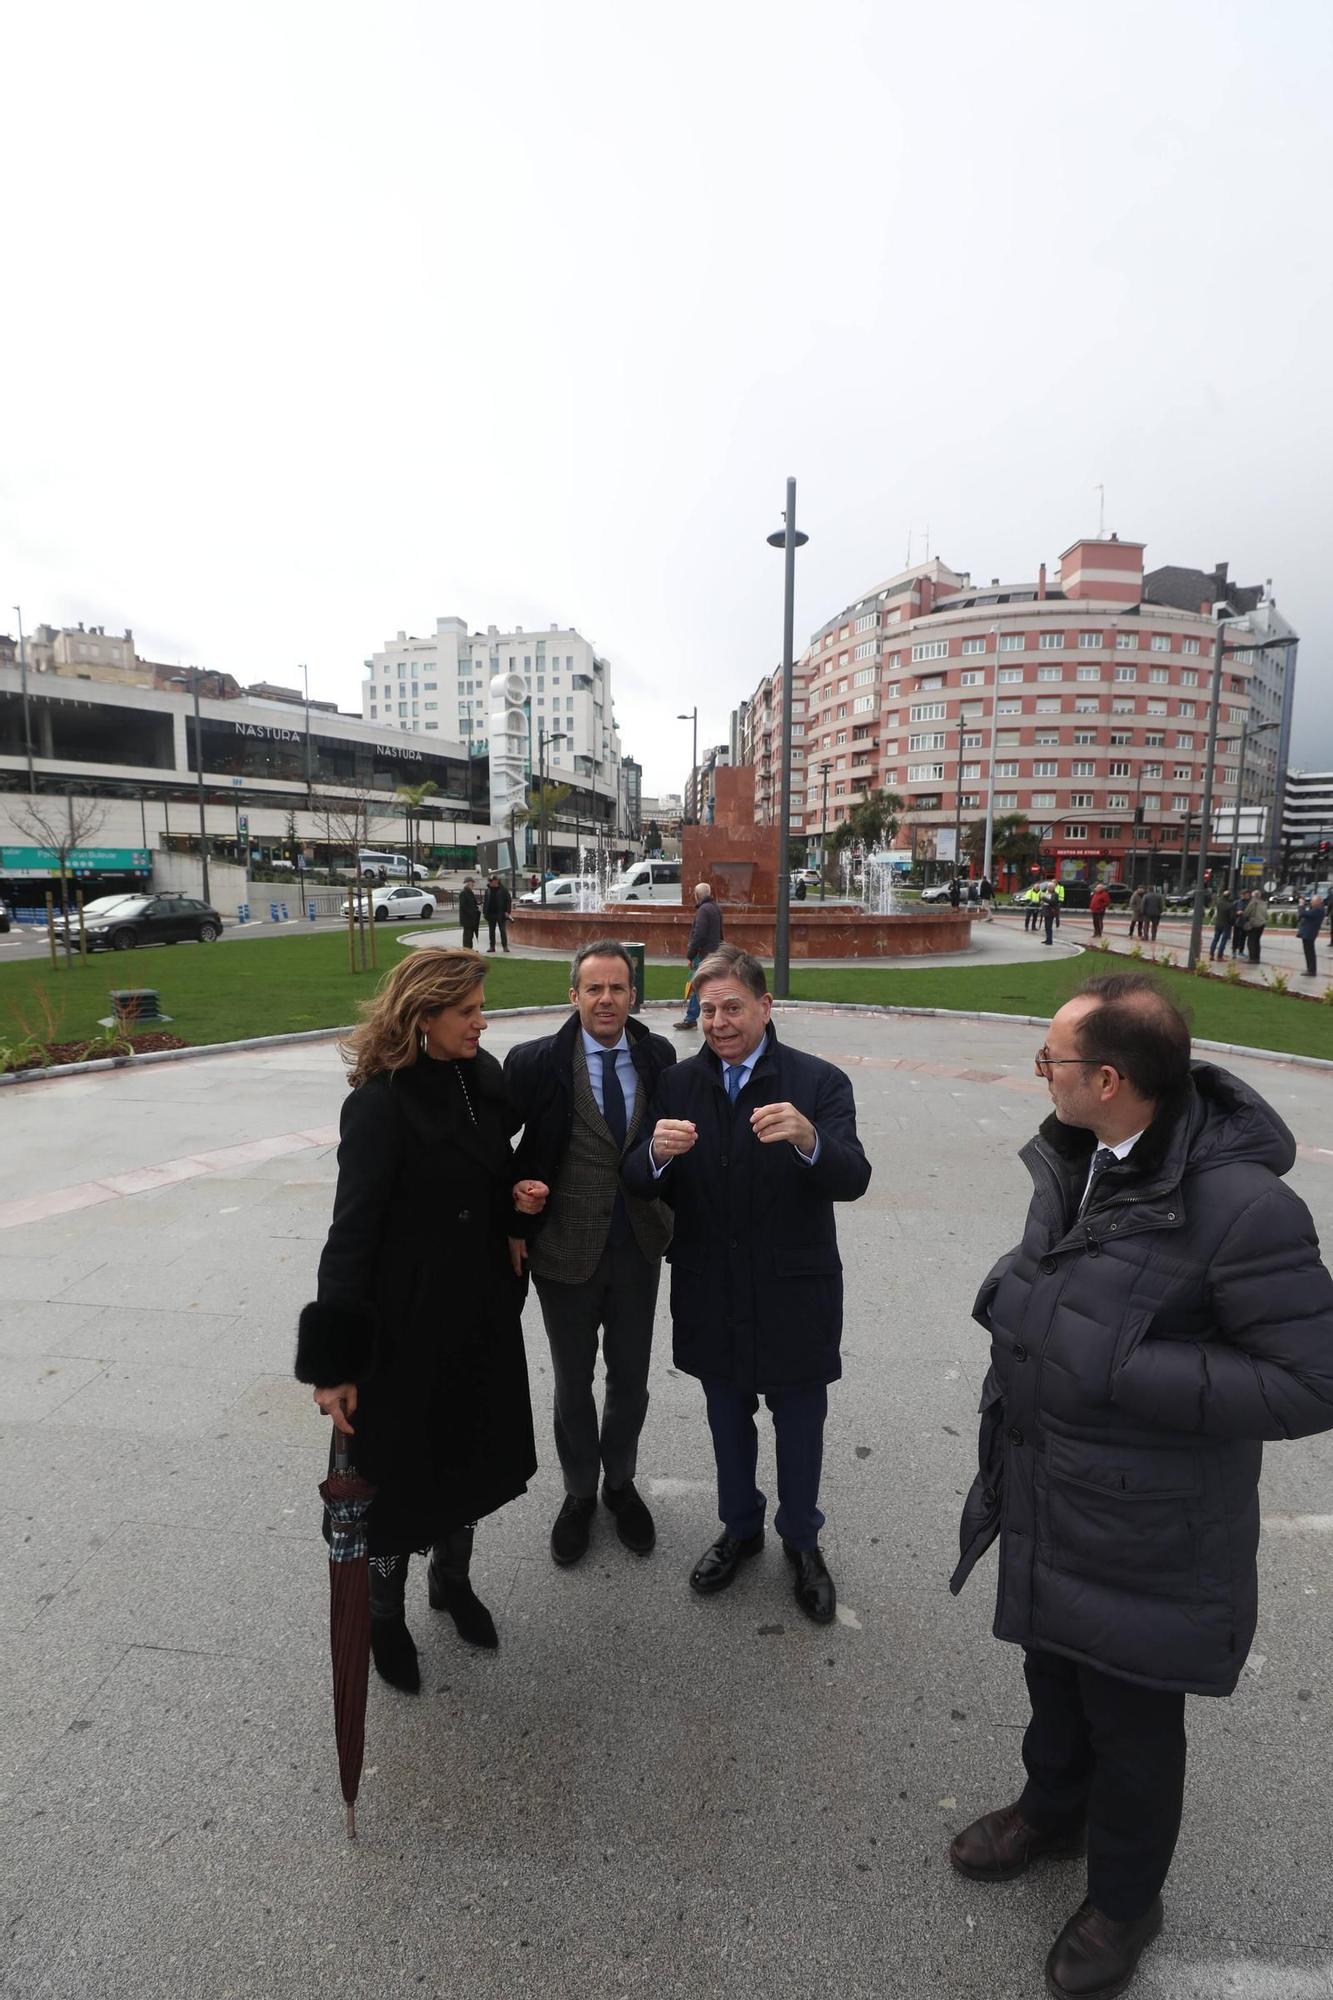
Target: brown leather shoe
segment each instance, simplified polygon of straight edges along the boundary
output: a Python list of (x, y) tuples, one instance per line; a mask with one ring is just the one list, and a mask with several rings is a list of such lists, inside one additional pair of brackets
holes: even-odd
[(1057, 1936), (1046, 1962), (1046, 1986), (1056, 2000), (1112, 2000), (1130, 1985), (1144, 1949), (1156, 1938), (1163, 1925), (1163, 1905), (1159, 1895), (1142, 1918), (1131, 1921), (1114, 1920), (1097, 1910), (1089, 1900), (1084, 1902)]
[(1085, 1837), (1083, 1828), (1042, 1835), (1025, 1821), (1016, 1804), (987, 1814), (959, 1832), (949, 1845), (949, 1859), (956, 1870), (968, 1878), (981, 1881), (1005, 1881), (1021, 1876), (1035, 1860), (1043, 1858), (1062, 1859), (1075, 1858), (1084, 1852)]

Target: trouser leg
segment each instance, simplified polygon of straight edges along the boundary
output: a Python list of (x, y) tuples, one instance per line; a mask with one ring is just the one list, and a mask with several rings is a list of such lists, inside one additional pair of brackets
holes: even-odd
[(758, 1396), (735, 1389), (729, 1382), (707, 1377), (704, 1383), (717, 1472), (719, 1516), (727, 1533), (741, 1540), (756, 1534), (764, 1525), (766, 1498), (756, 1485), (758, 1437), (754, 1419), (758, 1406)]
[(598, 1339), (609, 1274), (609, 1252), (605, 1252), (591, 1278), (580, 1284), (564, 1284), (540, 1277), (534, 1278), (551, 1353), (554, 1383), (554, 1436), (567, 1494), (582, 1498), (596, 1496), (600, 1461), (599, 1427), (593, 1388)]
[(510, 949), (508, 941), (507, 924), (507, 916), (502, 916), (499, 920), (499, 926), (502, 948), (504, 952), (508, 952)]
[(494, 952), (496, 944), (496, 923), (494, 919), (488, 919), (488, 947), (489, 951)]
[(1080, 1826), (1085, 1815), (1092, 1769), (1092, 1756), (1087, 1720), (1083, 1711), (1076, 1664), (1060, 1656), (1029, 1649), (1024, 1653), (1024, 1674), (1033, 1711), (1023, 1738), (1022, 1755), (1028, 1778), (1017, 1805), (1025, 1820), (1040, 1833), (1056, 1833)]
[(1122, 1923), (1135, 1920), (1147, 1911), (1166, 1879), (1179, 1832), (1183, 1804), (1186, 1755), (1183, 1694), (1143, 1688), (1082, 1665), (1077, 1671), (1092, 1757), (1091, 1779), (1088, 1794), (1088, 1893), (1096, 1908)]
[(1302, 943), (1305, 960), (1305, 969), (1309, 975), (1314, 976), (1317, 972), (1315, 941), (1309, 938), (1302, 938)]
[(1261, 941), (1261, 931), (1255, 928), (1249, 928), (1246, 933), (1249, 962), (1255, 964), (1260, 963)]
[(471, 1525), (454, 1530), (433, 1546), (431, 1568), (436, 1577), (446, 1582), (461, 1583), (468, 1580), (473, 1547), (474, 1531)]
[(1225, 956), (1225, 944), (1230, 932), (1229, 922), (1215, 926), (1209, 953), (1210, 960), (1220, 954)]
[(406, 1583), (410, 1559), (406, 1554), (391, 1558), (374, 1558), (369, 1563), (369, 1588), (370, 1614), (373, 1621), (392, 1621), (404, 1617)]
[(1099, 938), (1102, 936), (1103, 922), (1103, 913), (1099, 911), (1093, 913), (1093, 926), (1094, 936)]
[[(699, 997), (692, 984), (686, 1002), (684, 1018), (688, 1023), (698, 1021), (700, 1009)], [(700, 961), (697, 957), (692, 957), (689, 962), (690, 971), (692, 975)]]
[(606, 1482), (615, 1489), (635, 1478), (637, 1447), (649, 1403), (648, 1380), (661, 1261), (645, 1257), (632, 1238), (609, 1248), (610, 1278), (603, 1307), (602, 1347), (605, 1370), (605, 1392), (600, 1438), (600, 1458)]
[(818, 1505), (824, 1424), (827, 1412), (827, 1387), (822, 1384), (815, 1388), (770, 1392), (764, 1397), (774, 1419), (779, 1503), (774, 1525), (782, 1539), (796, 1549), (815, 1549), (825, 1518)]

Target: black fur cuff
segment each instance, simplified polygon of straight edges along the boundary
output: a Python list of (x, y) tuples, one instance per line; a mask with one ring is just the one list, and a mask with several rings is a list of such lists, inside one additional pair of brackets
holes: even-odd
[(328, 1387), (360, 1378), (369, 1359), (373, 1335), (373, 1322), (368, 1314), (312, 1301), (302, 1308), (299, 1319), (295, 1371), (296, 1380), (318, 1387)]

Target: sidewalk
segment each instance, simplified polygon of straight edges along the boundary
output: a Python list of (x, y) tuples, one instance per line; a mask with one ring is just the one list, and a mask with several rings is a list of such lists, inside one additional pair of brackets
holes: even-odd
[[(358, 1843), (345, 1841), (330, 1718), (326, 1566), (316, 1493), (328, 1432), (290, 1372), (296, 1312), (309, 1293), (329, 1214), (343, 1076), (331, 1042), (56, 1080), (6, 1094), (0, 1181), (0, 1499), (8, 1558), (0, 1577), (0, 1997), (13, 2000), (317, 2000), (447, 1996), (455, 2000), (1009, 2000), (1040, 1995), (1046, 1946), (1084, 1892), (1080, 1868), (1064, 1863), (1002, 1888), (963, 1883), (943, 1862), (949, 1832), (1014, 1793), (1024, 1707), (1019, 1657), (990, 1638), (995, 1569), (989, 1557), (957, 1602), (947, 1594), (960, 1498), (971, 1477), (986, 1340), (969, 1316), (979, 1277), (1017, 1236), (1030, 1185), (1015, 1152), (1043, 1115), (1047, 1095), (1031, 1069), (1040, 1031), (1024, 1025), (778, 1010), (779, 1033), (842, 1064), (853, 1079), (874, 1182), (839, 1221), (846, 1276), (845, 1379), (831, 1391), (824, 1494), (841, 1621), (820, 1631), (799, 1617), (776, 1543), (718, 1600), (692, 1598), (685, 1577), (718, 1528), (699, 1385), (672, 1370), (664, 1288), (639, 1480), (658, 1517), (659, 1548), (645, 1561), (621, 1549), (602, 1511), (587, 1561), (558, 1572), (546, 1547), (561, 1488), (550, 1440), (550, 1367), (535, 1301), (526, 1322), (541, 1467), (529, 1495), (477, 1530), (476, 1582), (502, 1630), (498, 1655), (469, 1654), (410, 1581), (424, 1692), (414, 1703), (372, 1684)], [(1190, 1704), (1191, 1776), (1165, 1931), (1134, 1988), (1135, 2000), (1300, 2000), (1333, 1993), (1326, 1857), (1332, 1844), (1333, 1435), (1266, 1453), (1259, 1636), (1235, 1698)], [(1289, 1121), (1302, 1148), (1292, 1181), (1333, 1243), (1333, 1074), (1247, 1060), (1234, 1065)], [(494, 1022), (492, 1052), (551, 1027), (557, 1016)]]
[[(1316, 946), (1317, 977), (1306, 978), (1303, 948), (1294, 930), (1268, 925), (1263, 933), (1261, 964), (1253, 967), (1246, 957), (1235, 961), (1244, 984), (1266, 987), (1275, 971), (1287, 974), (1290, 991), (1321, 997), (1333, 982), (1333, 951), (1326, 926)], [(1159, 959), (1170, 951), (1181, 968), (1187, 965), (1191, 924), (1188, 917), (1163, 917), (1155, 947)], [(1128, 938), (1128, 919), (1122, 909), (1108, 913), (1103, 934), (1109, 950), (1118, 954), (1131, 954), (1135, 940)], [(1092, 919), (1084, 912), (1065, 912), (1062, 928), (1072, 940), (1086, 946), (1092, 942)], [(1202, 951), (1206, 957), (1212, 937), (1212, 922), (1205, 922)], [(1154, 951), (1151, 941), (1143, 946), (1145, 959)], [(1333, 1055), (1333, 1033), (1330, 1029), (1330, 1051)], [(1219, 960), (1217, 971), (1224, 970)]]

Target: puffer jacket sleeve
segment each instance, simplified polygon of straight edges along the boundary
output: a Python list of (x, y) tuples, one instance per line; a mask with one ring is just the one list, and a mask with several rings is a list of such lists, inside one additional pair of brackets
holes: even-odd
[(1217, 1333), (1205, 1341), (1175, 1341), (1147, 1336), (1134, 1345), (1112, 1376), (1111, 1397), (1116, 1407), (1150, 1425), (1228, 1438), (1283, 1440), (1333, 1430), (1333, 1280), (1320, 1257), (1317, 1233), (1306, 1205), (1290, 1190), (1277, 1183), (1246, 1208), (1229, 1231), (1210, 1271), (1210, 1302)]
[(318, 1268), (317, 1298), (301, 1310), (295, 1371), (297, 1380), (323, 1387), (360, 1379), (371, 1362), (376, 1331), (375, 1272), (400, 1161), (403, 1130), (390, 1086), (376, 1079), (349, 1092), (341, 1113), (337, 1184), (330, 1228)]
[(863, 1195), (869, 1185), (872, 1170), (858, 1136), (852, 1085), (844, 1073), (828, 1064), (820, 1072), (817, 1098), (811, 1120), (818, 1135), (818, 1156), (802, 1177), (812, 1194), (833, 1201), (855, 1201)]

